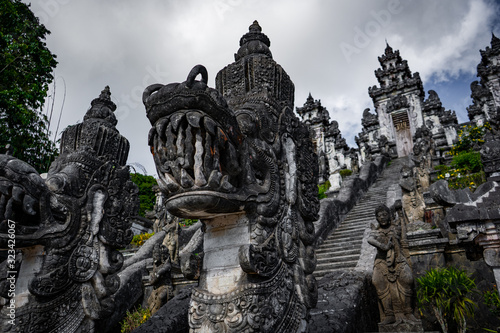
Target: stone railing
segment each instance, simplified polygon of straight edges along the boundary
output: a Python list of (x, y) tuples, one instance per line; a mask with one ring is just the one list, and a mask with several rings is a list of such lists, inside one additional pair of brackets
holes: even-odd
[(317, 247), (324, 241), (331, 231), (335, 229), (345, 218), (348, 213), (352, 209), (367, 190), (377, 179), (384, 169), (389, 159), (384, 156), (377, 156), (374, 162), (366, 163), (361, 167), (359, 174), (349, 178), (344, 181), (340, 190), (335, 198), (328, 198), (321, 200), (321, 205), (319, 215), (319, 219), (314, 223), (315, 227), (315, 245)]

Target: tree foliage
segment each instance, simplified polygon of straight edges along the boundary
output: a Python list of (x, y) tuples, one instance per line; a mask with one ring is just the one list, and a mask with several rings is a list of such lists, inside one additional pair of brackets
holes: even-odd
[(10, 144), (13, 149), (12, 155), (25, 161), (33, 166), (40, 172), (47, 170), (50, 162), (58, 152), (54, 144), (49, 137), (47, 117), (41, 113), (41, 109), (48, 91), (49, 85), (53, 80), (52, 72), (56, 65), (55, 55), (50, 52), (46, 46), (45, 38), (50, 32), (40, 22), (27, 5), (22, 3), (18, 0), (0, 0), (0, 153), (4, 153), (6, 145)]
[(155, 194), (153, 190), (153, 186), (158, 184), (153, 176), (144, 175), (137, 173), (131, 173), (131, 180), (138, 186), (139, 190), (139, 198), (140, 204), (139, 215), (144, 217), (147, 210), (153, 210), (155, 203)]

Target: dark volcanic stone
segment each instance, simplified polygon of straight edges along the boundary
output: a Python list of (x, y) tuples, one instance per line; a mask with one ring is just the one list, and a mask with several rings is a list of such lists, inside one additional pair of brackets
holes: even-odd
[(378, 311), (374, 310), (378, 308), (376, 294), (371, 282), (371, 275), (362, 272), (352, 271), (339, 271), (328, 274), (318, 281), (318, 302), (316, 308), (311, 310), (311, 317), (309, 325), (309, 331), (317, 333), (353, 333), (369, 331), (377, 331), (377, 323), (379, 316)]
[(188, 314), (189, 305), (192, 288), (183, 288), (173, 299), (169, 301), (159, 310), (145, 323), (133, 331), (133, 333), (189, 333)]

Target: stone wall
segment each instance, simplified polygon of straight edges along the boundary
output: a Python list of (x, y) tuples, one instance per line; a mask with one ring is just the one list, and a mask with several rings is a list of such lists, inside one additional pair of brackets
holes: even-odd
[(316, 308), (311, 311), (311, 317), (309, 325), (309, 331), (317, 333), (351, 333), (377, 331), (378, 311), (376, 311), (377, 307), (377, 296), (371, 282), (371, 275), (369, 274), (357, 271), (339, 271), (327, 275), (318, 281), (318, 302)]

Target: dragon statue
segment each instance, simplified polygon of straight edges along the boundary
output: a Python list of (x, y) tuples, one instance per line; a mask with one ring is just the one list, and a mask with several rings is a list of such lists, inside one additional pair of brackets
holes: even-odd
[(149, 142), (159, 177), (159, 186), (166, 197), (165, 204), (168, 211), (179, 217), (202, 219), (204, 231), (203, 253), (192, 254), (183, 260), (194, 261), (195, 273), (199, 271), (199, 285), (192, 293), (189, 312), (190, 332), (306, 332), (309, 311), (317, 303), (317, 284), (312, 274), (317, 263), (313, 247), (314, 223), (318, 216), (319, 202), (317, 197), (318, 163), (308, 129), (293, 113), (294, 85), (282, 67), (275, 62), (269, 49), (270, 41), (255, 21), (240, 41), (240, 46), (233, 63), (221, 70), (216, 77), (216, 90), (207, 86), (208, 76), (206, 69), (200, 65), (194, 66), (184, 83), (155, 84), (145, 88), (143, 100), (152, 128), (149, 134)]
[(117, 120), (113, 112), (117, 106), (111, 101), (109, 87), (106, 87), (98, 98), (93, 100), (83, 122), (65, 129), (61, 137), (60, 154), (52, 164), (45, 178), (40, 176), (36, 170), (26, 163), (8, 155), (0, 155), (0, 248), (8, 250), (9, 257), (0, 265), (0, 304), (4, 304), (0, 313), (0, 332), (66, 332), (93, 332), (99, 329), (99, 321), (113, 313), (115, 305), (114, 296), (120, 285), (120, 280), (116, 273), (122, 266), (124, 257), (116, 250), (129, 244), (132, 237), (130, 217), (136, 214), (138, 206), (138, 187), (130, 181), (129, 168), (125, 165), (129, 149), (129, 143), (116, 129)]

